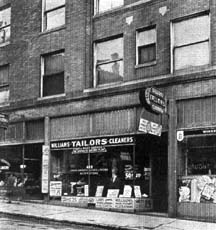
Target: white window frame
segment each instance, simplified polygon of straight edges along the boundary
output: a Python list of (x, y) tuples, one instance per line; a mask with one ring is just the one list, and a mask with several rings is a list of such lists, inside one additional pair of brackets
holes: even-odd
[[(10, 43), (11, 35), (11, 13), (10, 16), (10, 24), (5, 26), (2, 26), (0, 29), (1, 32), (4, 28), (6, 28), (10, 27), (10, 37), (9, 41), (6, 41), (2, 43), (0, 43), (0, 47), (3, 46), (4, 46)], [(0, 7), (0, 11), (7, 10), (5, 9), (10, 9), (10, 14), (11, 12), (11, 6), (9, 5), (7, 5), (5, 6), (1, 8)]]
[[(176, 71), (183, 71), (187, 69), (188, 68), (186, 68), (175, 70), (174, 65), (175, 67), (175, 58), (174, 56), (175, 48), (179, 48), (185, 46), (189, 46), (195, 44), (201, 43), (207, 41), (209, 42), (209, 66), (211, 63), (211, 30), (210, 25), (211, 21), (211, 17), (210, 13), (207, 13), (205, 12), (203, 13), (192, 15), (189, 16), (176, 21), (176, 20), (171, 22), (170, 25), (170, 58), (171, 62), (170, 65), (171, 73), (173, 73)], [(175, 47), (174, 34), (174, 24), (180, 22), (180, 21), (184, 21), (199, 17), (203, 17), (201, 16), (208, 16), (209, 24), (209, 33), (208, 35), (209, 39), (192, 43), (186, 45), (180, 46)], [(200, 66), (195, 66), (192, 68), (197, 68)]]
[[(147, 66), (153, 62), (155, 63), (157, 60), (157, 27), (155, 26), (150, 26), (152, 27), (141, 28), (136, 30), (136, 66), (143, 66), (147, 65)], [(138, 46), (138, 37), (139, 33), (141, 33), (145, 31), (151, 30), (154, 29), (155, 31), (155, 43), (150, 43), (147, 45), (155, 44), (155, 60), (153, 61), (148, 62), (141, 64), (139, 64), (139, 55), (138, 48), (141, 46)]]
[[(102, 87), (107, 85), (111, 85), (116, 84), (116, 82), (100, 84), (99, 85), (96, 83), (98, 82), (97, 75), (97, 69), (96, 71), (97, 63), (97, 55), (95, 51), (96, 49), (97, 44), (100, 43), (117, 39), (122, 38), (123, 46), (123, 57), (118, 59), (118, 61), (123, 61), (123, 67), (124, 65), (124, 37), (123, 35), (121, 36), (115, 37), (107, 39), (103, 41), (95, 41), (93, 47), (93, 51), (94, 63), (93, 80), (93, 87), (95, 88), (99, 86)], [(105, 63), (101, 63), (101, 65), (106, 64), (106, 61)], [(124, 66), (123, 68), (123, 76), (124, 74)], [(110, 62), (111, 61), (107, 62), (110, 63)]]
[[(41, 25), (42, 32), (53, 30), (60, 28), (58, 27), (56, 27), (49, 29), (45, 28), (47, 27), (46, 24), (47, 16), (45, 15), (49, 12), (50, 12), (63, 8), (65, 8), (65, 22), (66, 20), (66, 0), (65, 0), (65, 4), (63, 4), (50, 10), (45, 10), (46, 4), (46, 0), (42, 0), (42, 27)], [(64, 26), (63, 24), (62, 26), (59, 26), (61, 27)]]
[[(124, 6), (124, 1), (126, 0), (123, 0), (123, 4), (119, 6), (108, 8), (110, 9), (105, 10), (100, 12), (99, 9), (99, 3), (100, 5), (99, 1), (101, 0), (94, 0), (94, 15), (95, 15), (107, 12), (111, 10), (112, 10), (120, 8)], [(116, 1), (114, 0), (106, 0), (109, 1)]]
[[(45, 60), (45, 55), (41, 55), (41, 70), (40, 85), (40, 99), (44, 99), (51, 98), (61, 97), (66, 95), (65, 90), (64, 88), (64, 93), (53, 95), (47, 96), (43, 96), (43, 84), (45, 69), (45, 63), (44, 58)], [(65, 84), (65, 77), (64, 79), (64, 86)], [(50, 53), (51, 56), (54, 53)], [(62, 52), (64, 52), (63, 50)]]

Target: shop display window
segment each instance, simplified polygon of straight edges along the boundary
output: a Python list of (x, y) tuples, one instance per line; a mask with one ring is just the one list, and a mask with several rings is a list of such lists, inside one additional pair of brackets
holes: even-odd
[(151, 170), (150, 169), (150, 162), (148, 157), (142, 157), (145, 155), (141, 152), (137, 155), (137, 159), (134, 158), (133, 149), (135, 147), (131, 146), (107, 147), (105, 152), (83, 153), (75, 153), (71, 150), (57, 151), (52, 151), (51, 180), (62, 181), (62, 195), (79, 196), (100, 196), (105, 197), (115, 195), (112, 191), (114, 190), (118, 190), (117, 196), (122, 197), (126, 196), (133, 197), (140, 197), (144, 194), (145, 198), (149, 196), (149, 187)]
[(178, 187), (178, 194), (179, 192), (178, 201), (181, 202), (185, 202), (208, 203), (216, 203), (216, 136), (200, 136), (198, 137), (186, 137), (184, 143), (181, 144), (181, 175), (179, 176)]

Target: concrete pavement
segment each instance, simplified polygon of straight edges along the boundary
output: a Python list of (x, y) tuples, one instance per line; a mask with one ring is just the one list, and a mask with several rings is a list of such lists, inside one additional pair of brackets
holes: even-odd
[(22, 202), (14, 202), (12, 203), (0, 203), (0, 214), (4, 214), (11, 215), (28, 218), (32, 218), (49, 221), (55, 221), (70, 224), (68, 223), (74, 224), (107, 228), (112, 229), (124, 229), (139, 230), (143, 229), (170, 230), (216, 230), (216, 223), (209, 223), (201, 222), (160, 217), (145, 215), (141, 215), (121, 213), (79, 208), (59, 206), (43, 204), (32, 203)]

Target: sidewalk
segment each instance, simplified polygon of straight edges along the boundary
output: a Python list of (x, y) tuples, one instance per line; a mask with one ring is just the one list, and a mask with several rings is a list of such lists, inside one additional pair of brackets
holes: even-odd
[(139, 230), (143, 229), (170, 230), (216, 230), (216, 224), (212, 223), (208, 223), (176, 219), (143, 215), (130, 214), (111, 212), (88, 209), (84, 209), (69, 207), (58, 206), (42, 204), (30, 203), (25, 202), (15, 203), (15, 202), (10, 204), (6, 203), (0, 203), (0, 214), (5, 214), (28, 218), (30, 217), (42, 220), (51, 221), (56, 221), (69, 224), (69, 223), (82, 225), (102, 227), (112, 229), (126, 229)]

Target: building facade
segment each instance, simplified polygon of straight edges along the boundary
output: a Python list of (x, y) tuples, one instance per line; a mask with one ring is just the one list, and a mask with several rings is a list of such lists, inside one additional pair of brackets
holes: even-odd
[[(183, 1), (173, 0), (92, 0), (85, 1), (65, 0), (37, 0), (33, 1), (15, 0), (0, 0), (0, 99), (1, 103), (0, 112), (9, 115), (9, 125), (7, 129), (1, 129), (0, 142), (0, 158), (8, 161), (11, 165), (8, 173), (13, 172), (19, 177), (27, 176), (29, 185), (27, 193), (31, 196), (57, 198), (64, 202), (88, 207), (96, 204), (96, 208), (136, 211), (150, 210), (167, 212), (172, 217), (200, 218), (213, 221), (216, 214), (215, 172), (216, 159), (214, 155), (216, 130), (215, 107), (216, 93), (215, 84), (216, 46), (215, 33), (216, 3), (212, 0)], [(168, 114), (159, 115), (153, 114), (142, 107), (139, 100), (139, 91), (147, 87), (155, 87), (161, 90), (167, 97)], [(148, 120), (162, 125), (162, 133), (161, 137), (143, 133), (138, 130), (141, 115)], [(109, 184), (113, 168), (122, 181), (117, 185)], [(119, 194), (112, 191), (117, 189)]]

